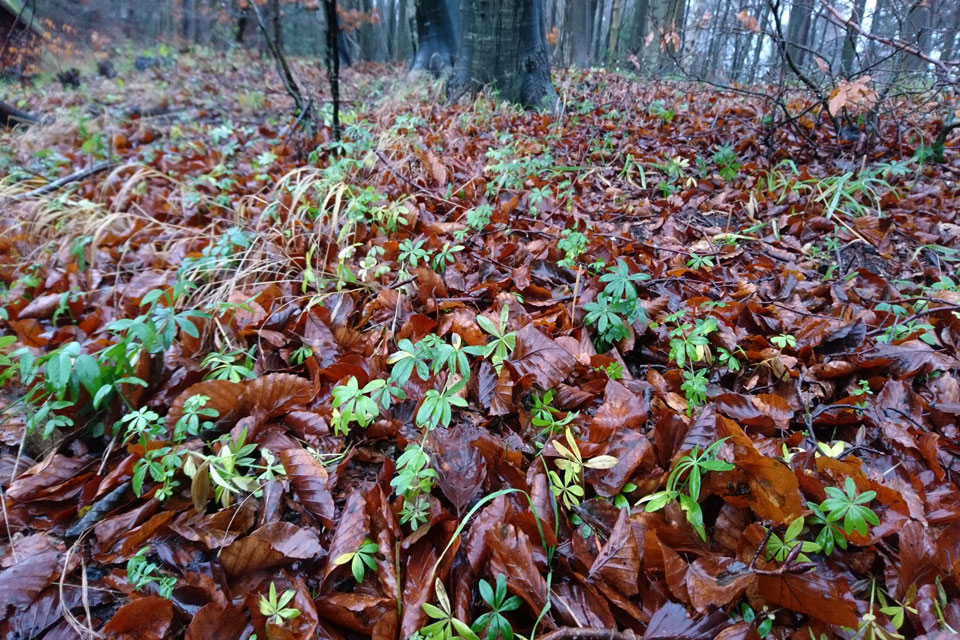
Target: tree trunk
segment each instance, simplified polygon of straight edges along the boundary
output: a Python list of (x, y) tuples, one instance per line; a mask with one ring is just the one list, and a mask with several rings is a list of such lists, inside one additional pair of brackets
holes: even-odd
[(590, 24), (588, 7), (585, 0), (567, 0), (564, 18), (568, 25), (571, 43), (571, 59), (573, 66), (580, 68), (587, 68), (590, 63)]
[(397, 32), (396, 40), (397, 46), (395, 57), (396, 60), (405, 60), (411, 57), (413, 48), (411, 43), (412, 35), (412, 31), (410, 28), (407, 7), (408, 3), (407, 0), (399, 0), (397, 22), (396, 26)]
[(196, 0), (183, 0), (182, 4), (181, 15), (182, 37), (189, 43), (194, 43), (196, 39), (196, 25), (197, 15)]
[(325, 0), (327, 59), (327, 71), (332, 101), (332, 128), (335, 141), (340, 142), (339, 101), (340, 43), (342, 31), (340, 27), (336, 0)]
[(242, 44), (244, 40), (246, 28), (249, 20), (249, 8), (243, 8), (238, 16), (235, 37), (235, 44)]
[[(908, 14), (906, 22), (903, 27), (902, 39), (916, 46), (922, 51), (929, 52), (932, 33), (930, 28), (931, 12), (929, 8), (922, 3), (916, 3), (911, 8)], [(920, 57), (902, 53), (904, 60), (903, 68), (908, 71), (921, 71), (926, 64)]]
[(957, 44), (958, 34), (960, 31), (960, 4), (958, 4), (954, 12), (952, 25), (944, 35), (944, 44), (942, 60), (953, 60), (955, 56), (955, 52)]
[(645, 40), (647, 33), (647, 28), (649, 5), (649, 0), (637, 0), (634, 11), (634, 15), (632, 24), (631, 45), (631, 51), (638, 59), (638, 63), (642, 69), (645, 46)]
[(756, 81), (762, 52), (764, 45), (764, 37), (762, 34), (766, 32), (768, 24), (768, 19), (771, 11), (768, 2), (761, 2), (760, 7), (760, 20), (761, 33), (753, 36), (756, 41), (749, 73), (748, 78), (748, 84), (752, 84)]
[(603, 21), (603, 12), (605, 0), (595, 0), (592, 9), (593, 18), (591, 36), (591, 55), (594, 60), (599, 60), (600, 54), (600, 43)]
[(504, 99), (530, 106), (544, 106), (545, 100), (553, 98), (554, 92), (551, 79), (545, 33), (543, 0), (470, 0), (462, 4), (462, 21), (463, 35), (459, 51), (456, 74), (451, 87), (453, 96), (478, 90), (485, 85), (492, 85)]
[(455, 29), (453, 8), (448, 0), (418, 0), (416, 4), (416, 18), (418, 41), (417, 49), (411, 65), (411, 71), (428, 71), (436, 75), (447, 74), (452, 70), (455, 62), (458, 43)]
[[(856, 50), (858, 33), (854, 26), (847, 26), (841, 59), (841, 67), (843, 75), (849, 79), (854, 72), (854, 63), (856, 55)], [(866, 0), (855, 0), (850, 18), (851, 22), (858, 27), (860, 27), (865, 8)]]
[(813, 4), (813, 0), (796, 0), (791, 6), (787, 27), (786, 39), (787, 43), (787, 53), (798, 67), (802, 65), (809, 34)]
[(283, 51), (283, 33), (281, 21), (281, 9), (279, 0), (273, 0), (272, 5), (272, 20), (273, 38), (275, 43), (279, 50)]

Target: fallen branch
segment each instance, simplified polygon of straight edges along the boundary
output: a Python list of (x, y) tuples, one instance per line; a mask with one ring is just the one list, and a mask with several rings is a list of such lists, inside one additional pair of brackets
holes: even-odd
[(31, 114), (20, 110), (4, 102), (0, 102), (0, 124), (5, 127), (11, 127), (20, 124), (33, 124), (38, 122), (38, 118)]
[(70, 183), (84, 179), (90, 176), (116, 166), (116, 162), (106, 161), (94, 165), (90, 167), (73, 173), (30, 191), (12, 196), (10, 200), (15, 201), (19, 201), (47, 194), (53, 192)]
[(637, 640), (637, 636), (631, 631), (621, 632), (613, 629), (591, 628), (583, 628), (568, 627), (558, 629), (540, 637), (540, 640)]

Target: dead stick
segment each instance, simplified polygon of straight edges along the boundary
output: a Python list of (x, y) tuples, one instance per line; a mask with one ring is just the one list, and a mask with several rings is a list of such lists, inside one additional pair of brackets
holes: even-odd
[(90, 176), (116, 166), (114, 162), (106, 161), (94, 165), (90, 167), (65, 176), (43, 186), (24, 193), (15, 195), (9, 199), (13, 201), (19, 201), (51, 193), (72, 182), (84, 179)]
[(540, 637), (540, 640), (636, 640), (636, 635), (631, 631), (622, 632), (612, 629), (590, 628), (581, 628), (568, 627), (558, 629)]

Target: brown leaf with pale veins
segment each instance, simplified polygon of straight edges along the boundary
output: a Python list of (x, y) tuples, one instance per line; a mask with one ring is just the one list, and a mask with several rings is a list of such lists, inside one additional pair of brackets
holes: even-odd
[(935, 371), (946, 371), (955, 369), (960, 363), (954, 358), (943, 352), (936, 351), (928, 345), (918, 340), (911, 340), (898, 344), (877, 343), (872, 350), (864, 353), (854, 358), (861, 368), (886, 368), (889, 373), (901, 379)]
[(433, 582), (432, 569), (437, 559), (437, 553), (427, 541), (421, 540), (409, 550), (406, 564), (407, 570), (404, 571), (403, 604), (401, 627), (401, 637), (408, 638), (425, 624), (427, 616), (422, 607), (423, 603), (428, 601), (433, 596)]
[(857, 605), (844, 579), (840, 578), (828, 580), (814, 572), (802, 575), (759, 575), (757, 582), (757, 594), (771, 604), (782, 607), (808, 616), (823, 623), (856, 628), (859, 620)]
[(608, 380), (604, 392), (604, 402), (597, 411), (590, 426), (590, 442), (604, 442), (613, 434), (621, 429), (638, 430), (642, 429), (649, 415), (649, 406), (642, 396), (634, 393), (615, 380)]
[(306, 510), (320, 521), (324, 527), (331, 528), (335, 512), (335, 505), (328, 486), (329, 478), (327, 471), (319, 461), (305, 449), (303, 447), (281, 450), (278, 455), (295, 493)]
[(205, 605), (198, 610), (191, 621), (186, 631), (185, 640), (239, 640), (248, 625), (247, 618), (239, 608), (231, 604), (222, 607), (216, 603), (212, 602)]
[(229, 575), (236, 576), (257, 570), (279, 566), (297, 561), (315, 558), (323, 552), (316, 535), (287, 522), (274, 522), (266, 525), (254, 531), (251, 535), (237, 540), (223, 550), (220, 555), (221, 564)]
[(565, 581), (555, 585), (552, 597), (555, 604), (557, 614), (568, 624), (607, 629), (616, 627), (616, 622), (607, 602), (593, 585)]
[(256, 411), (263, 414), (267, 420), (287, 413), (291, 408), (308, 403), (313, 397), (313, 388), (311, 382), (296, 375), (281, 373), (272, 373), (246, 383), (245, 387), (239, 398), (239, 405), (247, 412)]
[[(511, 525), (503, 525), (488, 532), (486, 537), (491, 551), (490, 566), (493, 575), (502, 573), (506, 576), (509, 591), (520, 597), (532, 611), (541, 611), (546, 603), (547, 584), (534, 559), (533, 550), (529, 537), (522, 531)], [(543, 619), (545, 627), (553, 628), (554, 624), (549, 615)]]
[(504, 368), (497, 374), (493, 366), (485, 361), (481, 364), (478, 376), (478, 399), (480, 406), (488, 409), (490, 414), (496, 416), (509, 415), (515, 411), (513, 400), (513, 382), (508, 371)]
[(722, 609), (718, 609), (709, 614), (698, 621), (691, 620), (688, 616), (685, 608), (674, 602), (667, 602), (654, 613), (650, 620), (642, 640), (715, 640), (723, 629), (734, 624)]
[(665, 577), (669, 590), (676, 598), (685, 603), (689, 603), (689, 595), (685, 580), (688, 569), (688, 564), (678, 553), (661, 541), (659, 547), (663, 560)]
[(476, 447), (466, 443), (471, 439), (463, 436), (467, 427), (459, 426), (457, 428), (435, 433), (440, 445), (439, 451), (433, 462), (438, 473), (437, 485), (450, 502), (460, 511), (475, 498), (481, 489), (486, 476), (486, 463)]
[(594, 560), (587, 578), (595, 583), (599, 579), (604, 581), (609, 585), (625, 595), (630, 596), (636, 595), (638, 591), (639, 564), (640, 554), (636, 539), (633, 535), (627, 508), (621, 509), (620, 514), (608, 540)]
[(750, 439), (736, 423), (718, 415), (718, 433), (722, 436), (729, 436), (729, 442), (734, 448), (734, 462), (737, 468), (745, 474), (750, 491), (747, 504), (759, 518), (787, 525), (801, 515), (803, 508), (803, 497), (800, 491), (798, 479), (792, 470), (778, 460), (762, 455), (754, 446)]
[(328, 550), (328, 561), (321, 584), (325, 583), (330, 576), (338, 567), (335, 563), (336, 559), (345, 554), (355, 552), (359, 547), (369, 532), (369, 523), (365, 508), (365, 500), (363, 492), (356, 489), (348, 498), (342, 512)]
[(92, 465), (94, 460), (93, 456), (69, 457), (57, 454), (35, 465), (10, 484), (6, 492), (6, 497), (17, 501), (24, 502), (34, 500), (63, 500), (68, 496), (58, 495), (57, 488), (74, 478), (83, 470)]
[(564, 380), (572, 371), (576, 361), (571, 354), (535, 325), (529, 323), (516, 334), (516, 346), (509, 361), (521, 376), (530, 374), (542, 389), (551, 389)]
[(22, 556), (19, 562), (0, 573), (0, 594), (3, 594), (2, 600), (5, 606), (24, 607), (32, 603), (36, 597), (51, 581), (58, 572), (60, 553), (56, 551), (48, 551), (39, 554)]
[(47, 319), (51, 317), (60, 304), (61, 294), (57, 293), (41, 295), (32, 300), (29, 304), (20, 311), (17, 316), (18, 320), (33, 319)]
[(109, 640), (162, 640), (171, 626), (173, 614), (172, 601), (158, 596), (148, 596), (142, 598), (138, 598), (121, 607), (103, 629), (104, 637)]
[(748, 570), (745, 565), (729, 557), (707, 555), (699, 558), (690, 563), (685, 579), (691, 603), (699, 613), (705, 613), (709, 607), (723, 607), (740, 598), (741, 594), (755, 581), (756, 575)]

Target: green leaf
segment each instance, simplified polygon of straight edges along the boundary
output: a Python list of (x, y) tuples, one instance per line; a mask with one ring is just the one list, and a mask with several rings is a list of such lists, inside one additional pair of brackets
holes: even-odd
[(797, 538), (803, 529), (804, 523), (804, 517), (800, 516), (791, 522), (786, 531), (784, 538), (786, 540), (793, 540)]

